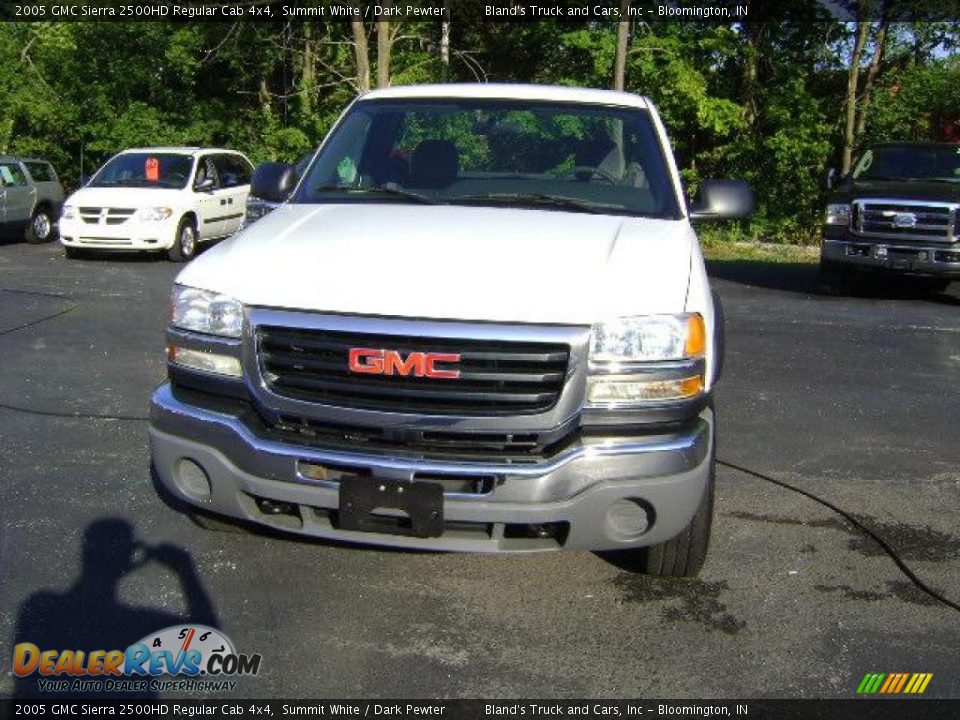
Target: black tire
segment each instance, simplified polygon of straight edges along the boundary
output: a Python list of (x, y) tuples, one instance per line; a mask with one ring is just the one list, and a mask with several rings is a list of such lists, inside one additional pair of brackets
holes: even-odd
[(168, 256), (171, 261), (176, 262), (185, 262), (190, 260), (195, 254), (199, 240), (195, 223), (190, 217), (185, 216), (181, 220), (178, 226), (173, 246), (168, 251)]
[(844, 264), (838, 262), (821, 258), (819, 272), (819, 286), (821, 293), (829, 295), (841, 295), (848, 294), (852, 288), (852, 270)]
[(55, 236), (53, 217), (50, 210), (45, 207), (38, 207), (34, 212), (31, 218), (25, 234), (26, 241), (31, 244), (40, 244), (49, 242), (53, 240)]
[(637, 571), (651, 576), (666, 577), (696, 577), (704, 564), (708, 551), (711, 533), (715, 490), (715, 457), (711, 455), (708, 484), (694, 517), (685, 529), (674, 538), (666, 542), (633, 551), (638, 554), (634, 566)]
[(921, 292), (932, 294), (937, 294), (945, 292), (951, 284), (951, 280), (932, 278), (920, 279), (919, 288)]
[(64, 246), (65, 256), (69, 259), (79, 259), (87, 257), (86, 251), (80, 248), (73, 247), (69, 246)]

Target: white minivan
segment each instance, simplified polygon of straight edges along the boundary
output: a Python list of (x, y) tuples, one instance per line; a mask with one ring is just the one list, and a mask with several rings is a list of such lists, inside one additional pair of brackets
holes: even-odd
[(195, 254), (199, 243), (229, 236), (241, 228), (253, 165), (243, 154), (228, 149), (191, 147), (157, 147), (125, 150), (108, 160), (83, 187), (67, 199), (60, 218), (60, 237), (68, 257), (77, 257), (87, 250), (165, 250), (172, 261), (185, 262)]

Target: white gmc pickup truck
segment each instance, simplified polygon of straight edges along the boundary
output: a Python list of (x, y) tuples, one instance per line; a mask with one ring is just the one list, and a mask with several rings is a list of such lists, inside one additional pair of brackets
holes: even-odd
[(185, 267), (175, 282), (167, 341), (169, 380), (153, 393), (150, 430), (155, 478), (161, 494), (209, 525), (219, 516), (317, 537), (421, 549), (518, 552), (568, 548), (622, 551), (638, 570), (657, 575), (695, 575), (704, 561), (709, 540), (714, 490), (715, 417), (711, 397), (722, 359), (722, 320), (706, 275), (692, 221), (743, 216), (753, 209), (750, 188), (735, 181), (704, 181), (697, 201), (688, 206), (663, 125), (645, 97), (608, 91), (517, 85), (442, 85), (383, 89), (360, 96), (346, 109), (297, 183), (290, 166), (272, 162), (254, 171), (251, 194), (284, 204)]

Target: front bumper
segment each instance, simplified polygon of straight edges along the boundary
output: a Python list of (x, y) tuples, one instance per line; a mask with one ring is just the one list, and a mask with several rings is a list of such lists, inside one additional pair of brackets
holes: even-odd
[(177, 220), (172, 218), (155, 222), (139, 222), (134, 219), (115, 225), (108, 225), (100, 223), (89, 223), (77, 218), (59, 221), (60, 242), (66, 247), (112, 250), (164, 250), (172, 247), (176, 234)]
[[(525, 463), (454, 461), (386, 454), (327, 450), (262, 438), (235, 415), (192, 406), (175, 397), (168, 383), (156, 389), (151, 402), (150, 441), (156, 474), (166, 490), (191, 505), (229, 517), (314, 537), (419, 549), (500, 552), (520, 552), (565, 549), (609, 550), (657, 544), (676, 536), (689, 524), (711, 480), (714, 437), (713, 410), (706, 407), (688, 430), (663, 435), (576, 442), (543, 461)], [(492, 477), (491, 489), (483, 493), (448, 492), (443, 496), (444, 534), (428, 538), (344, 530), (338, 527), (339, 486), (336, 481), (312, 479), (306, 467), (354, 468), (388, 481), (474, 477)], [(649, 524), (645, 531), (625, 534), (610, 508), (624, 498), (645, 509)], [(203, 468), (210, 483), (210, 497), (198, 498), (182, 478), (187, 459)], [(563, 527), (563, 533), (548, 537), (518, 535), (515, 529), (543, 526)], [(295, 513), (272, 514), (263, 510), (263, 501), (288, 504)]]
[(821, 258), (827, 260), (851, 265), (860, 268), (936, 277), (947, 279), (960, 279), (960, 248), (914, 244), (909, 244), (894, 240), (887, 242), (878, 238), (862, 239), (838, 239), (824, 238), (821, 248)]

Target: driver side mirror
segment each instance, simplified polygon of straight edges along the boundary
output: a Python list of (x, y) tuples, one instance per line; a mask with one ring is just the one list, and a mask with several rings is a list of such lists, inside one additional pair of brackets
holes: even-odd
[(205, 178), (194, 186), (194, 190), (197, 192), (206, 192), (211, 190), (215, 187), (215, 182), (212, 177)]
[(737, 180), (707, 180), (702, 182), (696, 199), (690, 206), (690, 221), (699, 222), (743, 218), (747, 217), (753, 213), (755, 205), (754, 197), (750, 186), (745, 182)]
[(294, 167), (286, 163), (268, 162), (257, 166), (254, 170), (251, 180), (250, 195), (259, 198), (272, 202), (282, 202), (286, 200), (294, 189), (297, 180)]

